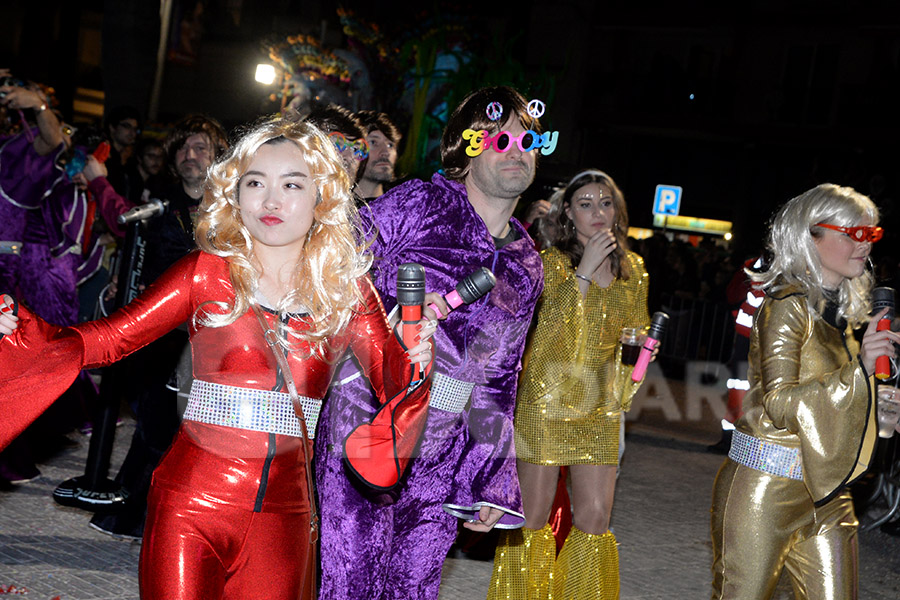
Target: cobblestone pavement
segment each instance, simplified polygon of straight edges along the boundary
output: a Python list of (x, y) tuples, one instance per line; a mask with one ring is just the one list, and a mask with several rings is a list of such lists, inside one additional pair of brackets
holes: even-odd
[[(621, 600), (682, 599), (708, 599), (710, 574), (709, 503), (712, 483), (723, 457), (706, 452), (705, 445), (715, 440), (715, 425), (692, 423), (667, 423), (652, 411), (644, 411), (641, 420), (629, 424), (625, 457), (618, 485), (612, 525), (620, 545)], [(140, 543), (115, 539), (88, 527), (89, 515), (81, 510), (59, 506), (50, 497), (58, 482), (83, 473), (89, 438), (72, 433), (72, 444), (41, 465), (42, 476), (33, 482), (0, 489), (0, 595), (13, 587), (27, 589), (27, 598), (45, 600), (58, 596), (63, 600), (137, 599), (137, 563)], [(900, 539), (875, 530), (860, 532), (860, 600), (895, 600), (900, 597)], [(459, 557), (446, 560), (441, 600), (484, 599), (492, 567), (491, 561)], [(113, 465), (116, 469), (124, 456), (134, 425), (128, 421), (118, 429)], [(788, 586), (783, 581), (776, 598), (782, 600), (793, 598)], [(885, 506), (878, 502), (873, 510), (860, 516), (864, 523)]]

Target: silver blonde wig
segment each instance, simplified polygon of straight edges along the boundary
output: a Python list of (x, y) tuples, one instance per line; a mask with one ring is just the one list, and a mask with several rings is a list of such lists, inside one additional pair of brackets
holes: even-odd
[(258, 149), (264, 144), (293, 143), (302, 151), (317, 193), (314, 218), (295, 269), (293, 290), (275, 308), (285, 310), (291, 306), (302, 306), (312, 319), (308, 331), (279, 331), (279, 340), (287, 348), (296, 349), (296, 341), (308, 342), (311, 352), (323, 356), (329, 345), (329, 338), (343, 331), (362, 299), (358, 281), (369, 269), (372, 259), (359, 242), (358, 215), (351, 191), (351, 182), (333, 143), (316, 127), (308, 123), (276, 119), (257, 125), (244, 134), (227, 155), (211, 166), (196, 228), (195, 238), (200, 249), (228, 260), (235, 297), (233, 305), (216, 302), (217, 309), (207, 306), (193, 318), (205, 326), (221, 327), (231, 324), (250, 309), (260, 274), (252, 261), (254, 240), (240, 218), (239, 183)]
[[(776, 214), (772, 221), (767, 246), (773, 256), (768, 270), (758, 273), (747, 271), (752, 280), (760, 282), (765, 290), (775, 292), (787, 286), (796, 286), (806, 294), (808, 305), (813, 314), (820, 315), (825, 303), (824, 284), (821, 262), (814, 240), (823, 235), (824, 229), (814, 225), (823, 223), (846, 227), (865, 225), (877, 225), (879, 217), (878, 210), (871, 199), (849, 187), (843, 187), (832, 184), (821, 184), (786, 203)], [(843, 281), (838, 291), (838, 313), (855, 327), (868, 320), (869, 296), (874, 283), (873, 275), (866, 270), (861, 276)]]

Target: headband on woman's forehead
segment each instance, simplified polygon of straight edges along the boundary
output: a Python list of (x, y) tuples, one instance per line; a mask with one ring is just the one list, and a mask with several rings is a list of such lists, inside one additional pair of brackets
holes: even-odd
[(569, 182), (566, 187), (570, 187), (578, 180), (584, 177), (590, 176), (602, 178), (608, 180), (612, 179), (609, 175), (602, 171), (594, 169), (587, 169), (575, 175)]

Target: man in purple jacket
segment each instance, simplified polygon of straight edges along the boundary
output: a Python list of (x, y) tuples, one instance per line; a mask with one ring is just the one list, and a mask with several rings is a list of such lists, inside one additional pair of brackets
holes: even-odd
[[(518, 199), (534, 179), (538, 149), (526, 131), (539, 132), (539, 123), (528, 115), (525, 98), (508, 87), (478, 89), (464, 100), (450, 118), (441, 143), (444, 175), (436, 174), (430, 182), (414, 180), (394, 188), (363, 210), (363, 218), (375, 239), (371, 247), (376, 259), (371, 275), (389, 312), (396, 304), (396, 278), (399, 265), (412, 261), (425, 267), (427, 291), (443, 295), (453, 290), (458, 282), (480, 267), (488, 267), (496, 277), (496, 287), (479, 301), (457, 308), (442, 322), (434, 338), (436, 349), (433, 383), (428, 417), (419, 452), (396, 493), (378, 497), (363, 489), (342, 464), (343, 441), (354, 427), (371, 419), (377, 405), (353, 362), (344, 363), (323, 410), (316, 435), (316, 475), (321, 507), (321, 599), (437, 599), (442, 563), (456, 536), (458, 517), (473, 531), (489, 531), (492, 527), (517, 528), (524, 523), (515, 463), (513, 420), (517, 378), (533, 309), (543, 287), (542, 264), (531, 239), (512, 214)], [(493, 102), (503, 106), (503, 117), (490, 120), (486, 110)], [(491, 145), (473, 143), (472, 134), (487, 130)]]

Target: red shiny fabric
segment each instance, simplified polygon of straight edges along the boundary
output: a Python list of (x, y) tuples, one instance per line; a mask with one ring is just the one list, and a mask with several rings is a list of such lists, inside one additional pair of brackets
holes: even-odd
[(370, 423), (364, 423), (353, 430), (344, 442), (344, 457), (347, 466), (361, 482), (378, 491), (386, 491), (395, 487), (400, 481), (410, 461), (415, 455), (427, 417), (430, 386), (423, 382), (411, 392), (399, 394), (383, 405), (376, 414)]
[(52, 325), (36, 317), (26, 308), (19, 306), (19, 325), (15, 332), (0, 339), (0, 416), (0, 451), (10, 444), (18, 435), (71, 386), (81, 369), (82, 340), (73, 330)]
[[(185, 421), (161, 464), (154, 473), (140, 564), (141, 597), (147, 599), (204, 600), (210, 598), (236, 599), (309, 598), (298, 593), (316, 570), (310, 543), (310, 509), (307, 499), (305, 465), (299, 438)], [(274, 452), (270, 461), (260, 450), (268, 448)]]
[(560, 469), (557, 488), (549, 519), (549, 523), (555, 540), (557, 555), (562, 548), (569, 534), (572, 527), (572, 521), (571, 502), (568, 494), (567, 485), (567, 467), (563, 465)]
[[(185, 421), (153, 476), (140, 568), (142, 598), (171, 600), (265, 598), (269, 600), (309, 598), (309, 574), (315, 571), (314, 561), (308, 561), (310, 522), (306, 475), (300, 438)], [(108, 318), (63, 329), (48, 326), (25, 310), (16, 334), (0, 341), (0, 363), (7, 361), (27, 370), (26, 375), (14, 378), (30, 396), (0, 380), (0, 397), (36, 416), (63, 383), (44, 388), (41, 377), (73, 378), (81, 368), (108, 365), (157, 338), (204, 310), (221, 311), (213, 302), (232, 302), (234, 297), (225, 260), (196, 251), (178, 262), (134, 301)], [(367, 278), (360, 284), (366, 298), (344, 333), (332, 339), (326, 360), (309, 356), (304, 347), (287, 355), (299, 395), (323, 399), (338, 359), (349, 346), (382, 402), (398, 393), (412, 375), (406, 355), (388, 327), (380, 301)], [(194, 320), (190, 322), (194, 378), (239, 387), (286, 391), (277, 375), (277, 365), (254, 315), (249, 311), (227, 327), (205, 327)], [(288, 319), (287, 325), (296, 330), (308, 326), (303, 317)], [(41, 373), (45, 353), (54, 372)], [(271, 326), (277, 316), (268, 312), (266, 318)]]

